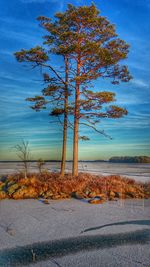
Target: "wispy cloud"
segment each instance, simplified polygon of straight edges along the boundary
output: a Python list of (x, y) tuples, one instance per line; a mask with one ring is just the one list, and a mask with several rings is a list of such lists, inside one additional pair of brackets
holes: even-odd
[(136, 86), (141, 87), (149, 87), (150, 85), (148, 82), (141, 79), (134, 79), (130, 82)]
[(12, 17), (1, 17), (0, 20), (1, 23), (4, 23), (5, 27), (9, 26), (10, 27), (18, 26), (19, 27), (25, 27), (31, 29), (31, 28), (35, 28), (36, 26), (35, 21), (34, 23), (34, 19), (32, 23), (32, 21), (23, 20), (21, 17), (20, 19)]
[[(148, 144), (140, 143), (133, 143), (135, 144), (131, 143), (125, 143), (127, 144), (122, 143), (118, 143), (118, 147), (114, 147), (114, 144), (100, 144), (101, 149), (102, 148), (108, 149), (112, 148), (110, 149), (119, 149), (120, 151), (120, 147), (124, 147), (122, 148), (127, 149), (130, 147), (131, 148), (135, 146), (137, 146), (137, 150), (139, 145), (140, 146), (146, 147), (147, 145)], [(83, 144), (83, 146), (81, 146), (82, 150), (88, 150), (89, 148), (93, 149), (97, 149), (97, 145), (90, 144), (88, 147)]]
[(60, 2), (57, 0), (21, 0), (21, 2), (26, 3), (42, 3), (47, 2), (51, 3)]
[[(39, 15), (43, 15), (51, 17), (58, 11), (65, 11), (68, 0), (17, 0), (6, 1), (2, 0), (4, 7), (1, 11), (0, 23), (1, 25), (0, 33), (1, 37), (0, 50), (1, 57), (0, 64), (1, 71), (0, 74), (1, 91), (0, 120), (1, 129), (0, 138), (0, 145), (3, 149), (1, 158), (5, 157), (13, 160), (14, 154), (10, 155), (9, 148), (14, 144), (19, 142), (21, 137), (30, 141), (33, 149), (41, 157), (58, 157), (57, 150), (61, 151), (62, 133), (62, 126), (56, 123), (56, 118), (49, 117), (50, 107), (45, 111), (37, 113), (28, 107), (32, 104), (25, 101), (25, 98), (40, 94), (44, 86), (42, 82), (42, 75), (37, 69), (31, 70), (30, 65), (23, 64), (19, 65), (14, 56), (13, 53), (23, 48), (28, 49), (43, 42), (42, 36), (46, 33), (39, 26), (36, 19)], [(129, 155), (141, 153), (144, 154), (148, 153), (149, 133), (149, 107), (148, 102), (150, 98), (149, 90), (150, 84), (149, 73), (149, 61), (150, 51), (148, 45), (148, 32), (149, 18), (146, 12), (146, 8), (149, 7), (150, 0), (139, 0), (135, 1), (125, 0), (121, 1), (117, 0), (113, 1), (102, 1), (102, 2), (95, 0), (95, 3), (109, 19), (117, 25), (118, 30), (120, 37), (126, 40), (130, 45), (130, 50), (129, 57), (126, 62), (134, 78), (130, 83), (121, 83), (117, 86), (113, 86), (106, 80), (98, 80), (94, 83), (96, 90), (103, 90), (116, 92), (116, 105), (120, 105), (128, 109), (129, 114), (124, 118), (116, 120), (106, 119), (102, 119), (98, 127), (100, 129), (112, 136), (113, 140), (107, 139), (103, 136), (86, 127), (80, 127), (80, 135), (89, 135), (92, 141), (84, 142), (80, 142), (80, 153), (83, 159), (90, 157), (93, 158), (108, 157), (114, 155), (124, 154)], [(68, 154), (72, 159), (72, 132), (69, 128), (68, 137)], [(69, 2), (77, 6), (82, 5), (90, 4), (90, 0), (69, 0)], [(53, 67), (59, 70), (61, 63), (57, 57), (53, 56), (52, 61)], [(129, 20), (133, 20), (129, 27), (125, 27)]]
[[(0, 74), (0, 78), (5, 78), (5, 79), (17, 82), (19, 81), (24, 82), (29, 82), (29, 79), (21, 77), (17, 77), (17, 75), (15, 78), (14, 73), (10, 74), (12, 73), (8, 74), (10, 73), (1, 72)], [(30, 81), (37, 84), (39, 84), (39, 80), (35, 80), (33, 81), (34, 80)], [(42, 79), (41, 80), (42, 82)]]
[(149, 70), (146, 65), (145, 63), (144, 66), (141, 62), (139, 63), (135, 61), (129, 61), (128, 65), (130, 69), (131, 68), (132, 68), (136, 70), (147, 72), (149, 72)]
[(116, 101), (117, 105), (125, 105), (126, 108), (128, 105), (146, 104), (150, 103), (149, 102), (148, 99), (144, 99), (137, 96), (131, 95), (129, 99), (128, 96), (123, 97), (125, 98), (122, 97), (121, 96), (117, 102)]
[(40, 42), (42, 45), (42, 40), (37, 36), (35, 36), (35, 32), (31, 30), (31, 31), (26, 33), (22, 33), (18, 32), (15, 30), (5, 29), (7, 30), (1, 30), (1, 34), (2, 38), (4, 38), (19, 41), (17, 42), (22, 42), (30, 45), (34, 44), (32, 45), (39, 44), (40, 46)]

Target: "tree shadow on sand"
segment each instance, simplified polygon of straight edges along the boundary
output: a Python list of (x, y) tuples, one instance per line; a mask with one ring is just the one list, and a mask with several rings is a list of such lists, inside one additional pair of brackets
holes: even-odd
[[(18, 247), (10, 249), (6, 249), (0, 252), (0, 266), (6, 267), (11, 266), (11, 267), (22, 266), (27, 266), (31, 263), (35, 263), (48, 260), (54, 263), (54, 258), (62, 257), (67, 255), (79, 253), (87, 251), (91, 251), (101, 249), (109, 248), (126, 245), (133, 245), (140, 244), (144, 245), (149, 243), (150, 239), (150, 230), (146, 229), (145, 230), (131, 231), (133, 232), (106, 235), (86, 236), (71, 237), (64, 239), (45, 242), (35, 243), (21, 247)], [(55, 262), (56, 265), (59, 266), (56, 261)]]
[(126, 221), (114, 223), (107, 224), (103, 225), (90, 228), (84, 229), (86, 230), (81, 231), (81, 233), (90, 232), (90, 231), (99, 230), (103, 228), (111, 226), (130, 225), (134, 224), (135, 225), (143, 225), (150, 226), (150, 220), (133, 220), (131, 221)]

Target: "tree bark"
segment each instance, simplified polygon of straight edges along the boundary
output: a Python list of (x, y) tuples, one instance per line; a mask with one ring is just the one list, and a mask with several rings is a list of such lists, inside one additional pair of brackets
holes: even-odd
[(63, 133), (63, 142), (62, 153), (61, 170), (61, 176), (64, 177), (66, 164), (66, 160), (67, 144), (67, 136), (68, 120), (68, 82), (69, 66), (69, 61), (67, 57), (65, 59), (65, 66), (66, 70), (65, 68), (66, 73), (65, 82), (65, 88), (64, 109), (64, 116)]
[(80, 72), (80, 58), (78, 58), (77, 67), (77, 78), (76, 85), (75, 100), (75, 104), (74, 121), (74, 132), (73, 149), (73, 162), (72, 175), (74, 176), (78, 176), (78, 140), (79, 124), (79, 115), (80, 111), (79, 108), (80, 92), (80, 82), (78, 78), (79, 78)]

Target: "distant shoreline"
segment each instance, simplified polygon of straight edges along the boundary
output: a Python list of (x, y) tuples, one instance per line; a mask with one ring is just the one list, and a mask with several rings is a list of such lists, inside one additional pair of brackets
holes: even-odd
[[(79, 161), (79, 172), (89, 173), (92, 174), (108, 176), (109, 175), (118, 175), (131, 178), (140, 181), (149, 181), (150, 179), (150, 164), (142, 163), (114, 163), (108, 162), (86, 161)], [(0, 165), (0, 175), (10, 175), (22, 171), (23, 167), (23, 163), (20, 161), (16, 161), (2, 162), (1, 160)], [(59, 161), (47, 161), (43, 167), (43, 171), (44, 169), (50, 172), (59, 172), (60, 170), (60, 166), (61, 162)], [(37, 161), (30, 161), (29, 164), (29, 172), (33, 173), (37, 173), (38, 171)], [(72, 167), (72, 162), (66, 162), (66, 173), (71, 173)]]
[[(94, 162), (92, 163), (97, 162), (104, 162), (109, 163), (109, 160), (80, 160), (77, 162), (92, 162), (90, 163)], [(7, 160), (9, 161), (4, 160), (0, 160), (0, 163), (20, 163), (23, 161), (15, 160)], [(44, 162), (60, 162), (61, 164), (61, 160), (44, 160)], [(36, 162), (39, 160), (29, 160), (31, 161), (26, 161), (29, 162)], [(74, 162), (72, 160), (68, 160), (65, 162)]]
[[(140, 163), (140, 164), (144, 163), (149, 164), (150, 162), (150, 157), (148, 156), (114, 156), (110, 158), (106, 160), (107, 159), (103, 159), (87, 160), (80, 160), (77, 162), (97, 163), (97, 162), (112, 163)], [(23, 162), (20, 160), (0, 160), (0, 163), (18, 163)], [(48, 163), (55, 162), (61, 162), (61, 159), (52, 159), (50, 160), (46, 159), (42, 159), (43, 161)], [(37, 162), (38, 160), (39, 159), (35, 159), (31, 160), (26, 161), (28, 162)], [(67, 160), (68, 163), (72, 162), (72, 160)]]
[[(107, 162), (105, 163), (118, 164), (118, 163), (125, 164), (150, 164), (150, 162), (122, 162), (118, 161), (114, 162), (107, 160), (80, 160), (77, 162), (85, 163), (87, 162), (92, 163), (103, 162), (101, 163), (105, 162), (103, 163)], [(22, 163), (22, 161), (16, 160), (0, 160), (0, 163)], [(61, 163), (61, 160), (44, 160), (44, 162), (50, 163), (57, 162)], [(31, 161), (26, 161), (29, 162), (36, 162), (39, 160), (29, 160)], [(69, 163), (73, 162), (72, 160), (68, 160), (65, 162), (69, 162)]]

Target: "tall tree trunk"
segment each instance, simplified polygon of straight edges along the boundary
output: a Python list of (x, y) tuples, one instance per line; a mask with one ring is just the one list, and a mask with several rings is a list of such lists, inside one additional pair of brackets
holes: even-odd
[(63, 142), (62, 153), (61, 170), (61, 175), (63, 178), (65, 173), (66, 159), (67, 142), (67, 136), (68, 120), (68, 82), (69, 66), (69, 61), (67, 57), (65, 59), (65, 70), (66, 74), (65, 81), (66, 85), (65, 86), (65, 91), (64, 108), (64, 116), (63, 137)]
[[(80, 81), (77, 79), (76, 84), (75, 102), (75, 106), (74, 119), (74, 132), (73, 149), (73, 162), (72, 175), (74, 176), (78, 176), (78, 140), (79, 124), (79, 108), (80, 92)], [(77, 77), (78, 79), (79, 78), (80, 72), (80, 58), (78, 58), (77, 67)]]

